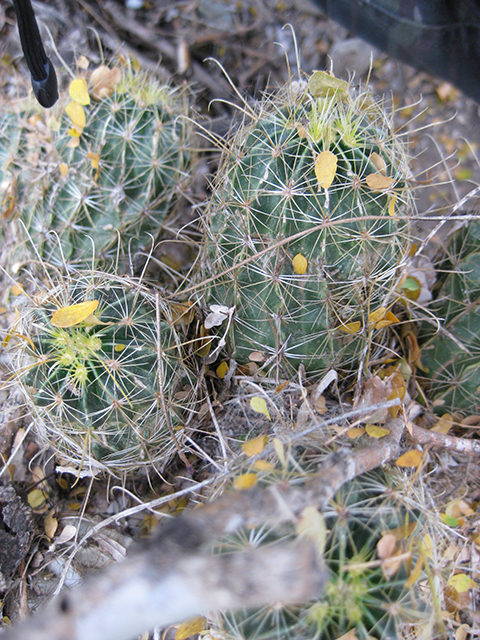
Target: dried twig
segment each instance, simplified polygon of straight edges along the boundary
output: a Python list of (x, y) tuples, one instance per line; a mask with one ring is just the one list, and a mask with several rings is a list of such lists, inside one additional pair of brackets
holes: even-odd
[(389, 423), (391, 434), (373, 446), (331, 454), (321, 465), (318, 471), (307, 479), (303, 487), (281, 483), (265, 488), (256, 487), (223, 495), (220, 499), (168, 521), (155, 536), (123, 562), (111, 566), (103, 573), (91, 578), (75, 590), (65, 591), (41, 612), (2, 635), (3, 640), (128, 640), (149, 628), (166, 626), (209, 610), (262, 605), (280, 600), (285, 603), (305, 601), (319, 596), (325, 580), (325, 571), (312, 542), (306, 539), (246, 551), (241, 553), (212, 556), (208, 548), (221, 534), (231, 533), (244, 526), (253, 526), (262, 522), (274, 525), (287, 521), (296, 521), (307, 506), (314, 505), (321, 510), (345, 482), (396, 457), (400, 450), (399, 442), (404, 429), (404, 421), (397, 419)]

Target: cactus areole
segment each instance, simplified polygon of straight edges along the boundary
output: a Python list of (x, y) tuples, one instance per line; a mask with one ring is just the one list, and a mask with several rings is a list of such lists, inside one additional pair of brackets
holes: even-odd
[(201, 273), (213, 280), (202, 292), (207, 305), (220, 304), (235, 308), (235, 317), (228, 330), (227, 341), (232, 356), (239, 362), (248, 362), (251, 354), (259, 352), (283, 374), (291, 375), (302, 363), (311, 374), (322, 374), (332, 366), (346, 373), (354, 371), (360, 357), (377, 357), (385, 340), (386, 324), (377, 321), (395, 300), (395, 285), (408, 257), (408, 210), (412, 203), (406, 184), (408, 166), (404, 145), (394, 133), (383, 105), (376, 103), (368, 92), (354, 95), (348, 84), (323, 72), (315, 72), (308, 82), (293, 83), (260, 107), (259, 112), (238, 130), (222, 162), (212, 201), (205, 217), (206, 235)]

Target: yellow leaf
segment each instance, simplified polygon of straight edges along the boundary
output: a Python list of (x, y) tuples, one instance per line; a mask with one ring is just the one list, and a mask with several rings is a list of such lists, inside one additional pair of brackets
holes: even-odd
[(86, 117), (85, 112), (82, 106), (75, 102), (70, 102), (65, 106), (65, 111), (69, 117), (72, 123), (74, 130), (78, 133), (82, 132), (86, 124)]
[(95, 177), (95, 181), (97, 180), (100, 173), (100, 169), (99, 165), (100, 159), (100, 154), (91, 152), (87, 152), (87, 158), (91, 160), (92, 169), (96, 170)]
[(268, 442), (268, 435), (262, 435), (247, 441), (242, 444), (242, 449), (247, 456), (250, 457), (261, 453)]
[(441, 416), (436, 423), (430, 430), (438, 433), (445, 434), (449, 432), (453, 425), (453, 419), (450, 414), (446, 413)]
[(338, 327), (339, 330), (345, 333), (351, 334), (356, 333), (358, 332), (361, 327), (361, 322), (359, 321), (353, 321), (355, 322), (350, 322), (342, 325)]
[(277, 456), (279, 460), (283, 467), (287, 466), (286, 465), (286, 458), (285, 453), (284, 446), (282, 442), (278, 437), (274, 437), (273, 440), (273, 445)]
[(319, 153), (315, 161), (315, 174), (320, 187), (327, 189), (331, 186), (335, 176), (337, 167), (337, 157), (331, 151), (327, 150)]
[(467, 591), (476, 587), (476, 584), (468, 575), (461, 573), (455, 575), (450, 577), (447, 584), (455, 589), (459, 593), (463, 593)]
[(44, 528), (46, 536), (51, 539), (55, 534), (58, 527), (58, 521), (54, 515), (54, 510), (51, 510), (46, 516), (44, 520)]
[(53, 315), (51, 321), (54, 326), (60, 328), (68, 328), (76, 325), (87, 319), (98, 307), (99, 302), (98, 299), (75, 304), (57, 310)]
[(116, 344), (114, 347), (114, 351), (117, 352), (122, 352), (126, 347), (126, 345), (124, 344)]
[(365, 433), (365, 429), (360, 427), (352, 427), (348, 429), (346, 434), (348, 438), (354, 440), (358, 438)]
[(307, 506), (302, 512), (301, 517), (296, 528), (298, 536), (304, 536), (310, 538), (314, 543), (318, 554), (321, 558), (324, 552), (327, 536), (327, 529), (324, 517), (315, 506)]
[(428, 533), (424, 535), (420, 545), (420, 549), (423, 554), (424, 555), (428, 558), (433, 559), (433, 542), (431, 537)]
[(367, 424), (365, 428), (366, 432), (370, 437), (378, 439), (384, 437), (390, 433), (390, 430), (384, 427), (379, 426), (371, 424)]
[(259, 471), (272, 472), (275, 468), (275, 466), (271, 463), (265, 460), (260, 459), (260, 460), (255, 461), (253, 464), (253, 468), (254, 468)]
[(88, 88), (86, 80), (83, 78), (77, 78), (72, 80), (69, 86), (69, 94), (72, 100), (77, 104), (86, 106), (90, 104), (90, 97), (88, 93)]
[(29, 505), (33, 509), (40, 507), (45, 501), (46, 497), (44, 493), (41, 489), (34, 489), (29, 492), (27, 497)]
[(87, 70), (90, 64), (88, 59), (83, 55), (82, 55), (80, 56), (79, 56), (76, 62), (76, 65), (78, 69)]
[(386, 163), (383, 157), (378, 154), (377, 152), (373, 152), (370, 157), (370, 160), (377, 170), (377, 171), (383, 175), (386, 175), (386, 171), (387, 167)]
[(393, 185), (395, 181), (393, 178), (383, 175), (380, 173), (373, 173), (366, 176), (366, 182), (369, 188), (373, 190), (384, 190), (389, 188)]
[(223, 379), (227, 373), (229, 369), (229, 365), (228, 362), (224, 361), (220, 363), (216, 369), (217, 376), (221, 379)]
[(424, 560), (423, 556), (419, 555), (416, 562), (414, 567), (407, 579), (404, 586), (409, 587), (414, 586), (418, 581), (420, 577), (422, 571)]
[(295, 273), (301, 275), (305, 274), (308, 266), (308, 262), (306, 258), (301, 254), (296, 254), (292, 260), (293, 269)]
[(408, 451), (401, 456), (395, 461), (395, 465), (401, 467), (417, 467), (421, 464), (422, 460), (422, 452), (416, 449), (412, 450)]
[(393, 196), (390, 200), (388, 207), (388, 212), (389, 216), (393, 217), (397, 217), (396, 216), (395, 206), (397, 201), (397, 196)]
[(68, 173), (68, 165), (65, 163), (61, 163), (59, 168), (62, 176), (64, 179), (67, 175)]
[(265, 399), (259, 396), (254, 396), (256, 397), (251, 398), (250, 403), (251, 408), (256, 412), (263, 414), (270, 420), (271, 419)]
[(308, 92), (314, 97), (329, 97), (335, 94), (339, 95), (341, 97), (348, 92), (348, 83), (344, 80), (340, 79), (325, 71), (318, 71), (314, 71), (308, 82)]
[(370, 313), (368, 317), (369, 323), (374, 325), (385, 317), (387, 311), (385, 307), (381, 307), (376, 310)]
[(234, 479), (233, 484), (234, 488), (238, 490), (242, 490), (247, 489), (252, 487), (256, 484), (257, 480), (257, 475), (254, 473), (244, 473)]
[(175, 640), (185, 640), (189, 637), (200, 633), (205, 630), (206, 626), (206, 619), (202, 616), (195, 616), (188, 619), (180, 624), (175, 634)]
[(383, 319), (379, 321), (375, 324), (375, 329), (380, 329), (391, 325), (400, 322), (400, 321), (391, 311), (387, 311)]

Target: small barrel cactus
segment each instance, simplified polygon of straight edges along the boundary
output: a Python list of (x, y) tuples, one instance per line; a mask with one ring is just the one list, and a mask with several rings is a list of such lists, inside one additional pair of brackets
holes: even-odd
[(413, 205), (406, 183), (408, 168), (405, 147), (395, 134), (383, 105), (376, 103), (368, 92), (355, 95), (349, 85), (323, 72), (315, 72), (308, 83), (293, 83), (260, 107), (259, 112), (251, 116), (252, 122), (240, 126), (226, 152), (218, 174), (213, 196), (205, 216), (205, 240), (199, 267), (199, 282), (207, 282), (201, 289), (204, 303), (236, 308), (226, 339), (232, 356), (240, 363), (263, 359), (282, 374), (292, 375), (301, 362), (310, 374), (320, 374), (333, 367), (346, 374), (353, 371), (361, 356), (367, 360), (377, 358), (385, 327), (397, 321), (390, 308), (396, 298), (395, 289), (402, 266), (408, 259), (408, 208)]
[[(432, 638), (443, 637), (441, 632), (436, 635), (438, 618), (435, 610), (438, 594), (432, 592), (436, 585), (425, 583), (429, 570), (425, 566), (434, 562), (432, 544), (440, 544), (438, 528), (428, 520), (416, 498), (417, 488), (412, 486), (411, 480), (393, 473), (398, 485), (379, 470), (359, 477), (348, 483), (338, 492), (325, 512), (321, 514), (313, 508), (304, 512), (304, 522), (300, 522), (297, 529), (308, 533), (315, 541), (329, 571), (329, 577), (323, 598), (300, 606), (282, 606), (281, 602), (256, 610), (248, 609), (225, 613), (217, 626), (212, 629), (211, 637), (217, 637), (218, 633), (229, 640), (295, 640), (302, 637), (329, 640), (346, 636), (362, 640), (386, 640), (410, 637)], [(218, 552), (275, 544), (276, 539), (293, 537), (294, 533), (284, 526), (281, 531), (264, 526), (227, 537)], [(297, 486), (301, 481), (297, 473), (290, 478)]]
[(449, 259), (441, 270), (449, 272), (429, 310), (439, 319), (440, 326), (435, 322), (423, 323), (421, 330), (421, 362), (420, 379), (425, 385), (427, 396), (431, 401), (435, 411), (440, 413), (460, 411), (476, 414), (480, 411), (480, 336), (479, 332), (480, 314), (480, 221), (477, 220), (455, 233), (448, 249)]
[(20, 381), (30, 402), (40, 437), (56, 451), (61, 461), (95, 471), (100, 469), (118, 473), (152, 464), (160, 468), (170, 459), (182, 437), (185, 423), (193, 409), (195, 394), (195, 375), (185, 362), (182, 347), (190, 310), (187, 306), (172, 304), (152, 295), (138, 283), (98, 272), (75, 272), (70, 279), (40, 295), (21, 312), (19, 323), (9, 335), (16, 338), (15, 378)]
[[(185, 94), (129, 67), (109, 69), (101, 67), (91, 74), (89, 85), (84, 77), (73, 80), (70, 86), (71, 101), (63, 95), (58, 106), (48, 112), (39, 112), (35, 107), (18, 110), (17, 106), (4, 105), (0, 123), (0, 167), (4, 209), (9, 206), (10, 217), (19, 218), (39, 256), (48, 263), (90, 267), (92, 263), (117, 262), (150, 245), (168, 215), (172, 212), (184, 187), (189, 183), (193, 156), (191, 131)], [(20, 228), (16, 241), (23, 234)]]

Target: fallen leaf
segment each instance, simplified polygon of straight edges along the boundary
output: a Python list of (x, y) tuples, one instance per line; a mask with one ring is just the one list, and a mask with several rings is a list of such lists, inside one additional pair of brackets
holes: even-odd
[(382, 560), (389, 558), (395, 554), (397, 543), (396, 537), (390, 533), (385, 533), (378, 541), (376, 547), (378, 557)]
[(250, 457), (261, 453), (268, 442), (268, 435), (262, 435), (247, 441), (242, 444), (242, 449), (247, 456)]
[(270, 420), (271, 419), (265, 399), (259, 396), (251, 397), (250, 405), (253, 410), (258, 413), (263, 414)]
[(92, 300), (76, 304), (71, 305), (57, 310), (52, 316), (51, 322), (53, 326), (60, 328), (67, 328), (75, 326), (88, 318), (97, 308), (99, 304), (99, 300)]
[(337, 328), (344, 333), (351, 334), (357, 333), (361, 327), (361, 322), (359, 321), (353, 321), (355, 322), (351, 322), (338, 326)]
[(227, 361), (222, 361), (218, 366), (216, 369), (217, 376), (221, 379), (223, 379), (227, 373), (229, 369), (229, 365)]
[(315, 161), (315, 174), (320, 187), (327, 189), (331, 186), (335, 177), (337, 166), (337, 156), (328, 150), (326, 150), (319, 153)]
[(67, 176), (68, 172), (68, 165), (65, 163), (61, 163), (59, 167), (61, 175), (64, 179)]
[(388, 213), (390, 217), (396, 217), (395, 205), (396, 205), (397, 200), (397, 196), (392, 196), (389, 202), (388, 209)]
[(86, 106), (90, 104), (90, 97), (88, 93), (88, 86), (86, 80), (83, 78), (77, 78), (72, 80), (69, 86), (69, 94), (72, 100), (77, 104)]
[(233, 485), (235, 489), (240, 490), (244, 490), (252, 487), (256, 484), (257, 480), (257, 474), (249, 472), (251, 473), (245, 473), (238, 476), (234, 478)]
[(449, 432), (453, 425), (453, 420), (450, 414), (446, 413), (441, 416), (430, 430), (437, 433), (446, 434)]
[(45, 493), (40, 489), (33, 489), (28, 493), (27, 498), (29, 504), (32, 509), (36, 509), (41, 506), (45, 502), (46, 498)]
[(348, 93), (348, 82), (338, 78), (327, 72), (323, 71), (314, 71), (308, 82), (308, 92), (314, 97), (329, 97), (336, 94), (340, 97), (342, 97)]
[(275, 468), (275, 466), (271, 463), (265, 460), (260, 459), (260, 460), (255, 461), (253, 464), (253, 468), (254, 468), (259, 471), (272, 472)]
[(201, 616), (195, 616), (186, 620), (180, 624), (175, 634), (175, 640), (185, 640), (191, 636), (198, 634), (205, 630), (206, 626), (206, 621), (205, 617)]
[(91, 152), (87, 152), (87, 158), (91, 160), (92, 169), (96, 170), (95, 177), (94, 175), (94, 179), (96, 182), (100, 173), (100, 169), (99, 165), (100, 159), (100, 154)]
[(350, 439), (354, 440), (358, 438), (365, 433), (365, 429), (360, 427), (352, 427), (348, 429), (346, 433), (347, 435)]
[(412, 467), (417, 467), (421, 464), (423, 457), (422, 452), (416, 449), (411, 449), (413, 450), (408, 451), (401, 456), (395, 461), (395, 465), (403, 468)]
[(46, 516), (44, 520), (44, 528), (46, 536), (51, 539), (55, 534), (58, 527), (58, 521), (54, 515), (55, 511), (51, 510)]
[(66, 524), (57, 539), (56, 537), (56, 542), (60, 544), (66, 542), (70, 540), (76, 535), (77, 531), (76, 526)]
[(292, 264), (294, 272), (299, 275), (303, 275), (306, 271), (308, 266), (308, 262), (306, 258), (301, 254), (296, 254), (292, 260)]
[(386, 171), (387, 167), (386, 163), (383, 157), (378, 154), (377, 152), (373, 152), (370, 156), (370, 160), (377, 170), (377, 171), (383, 175), (386, 175)]
[(216, 326), (220, 326), (224, 321), (232, 315), (234, 311), (234, 307), (229, 308), (223, 305), (210, 305), (211, 312), (207, 316), (204, 322), (204, 326), (207, 330)]
[(390, 433), (390, 430), (384, 427), (372, 424), (366, 424), (365, 430), (368, 435), (373, 438), (379, 439), (384, 437)]
[(93, 71), (90, 77), (91, 93), (92, 97), (97, 100), (102, 100), (112, 95), (116, 86), (121, 79), (121, 72), (119, 68), (115, 68), (111, 69), (104, 65), (102, 65)]
[(393, 178), (383, 175), (380, 173), (373, 173), (366, 176), (366, 182), (369, 188), (376, 191), (379, 190), (381, 191), (389, 188), (393, 185), (395, 181)]
[(466, 592), (471, 589), (476, 588), (477, 584), (467, 575), (463, 573), (459, 573), (450, 577), (447, 584), (455, 589), (458, 593), (462, 593)]
[(424, 559), (422, 555), (419, 555), (417, 559), (414, 567), (410, 574), (405, 582), (405, 587), (411, 587), (415, 585), (418, 581), (421, 575), (424, 563)]
[(302, 511), (300, 519), (296, 526), (297, 534), (300, 536), (304, 536), (309, 538), (313, 541), (319, 557), (322, 557), (324, 552), (327, 538), (327, 527), (323, 516), (315, 506), (308, 506)]
[[(85, 112), (82, 105), (72, 101), (66, 105), (65, 110), (71, 121), (73, 126), (73, 130), (77, 136), (82, 133), (84, 128), (86, 124), (86, 117)], [(72, 135), (71, 130), (69, 130), (69, 134)]]

